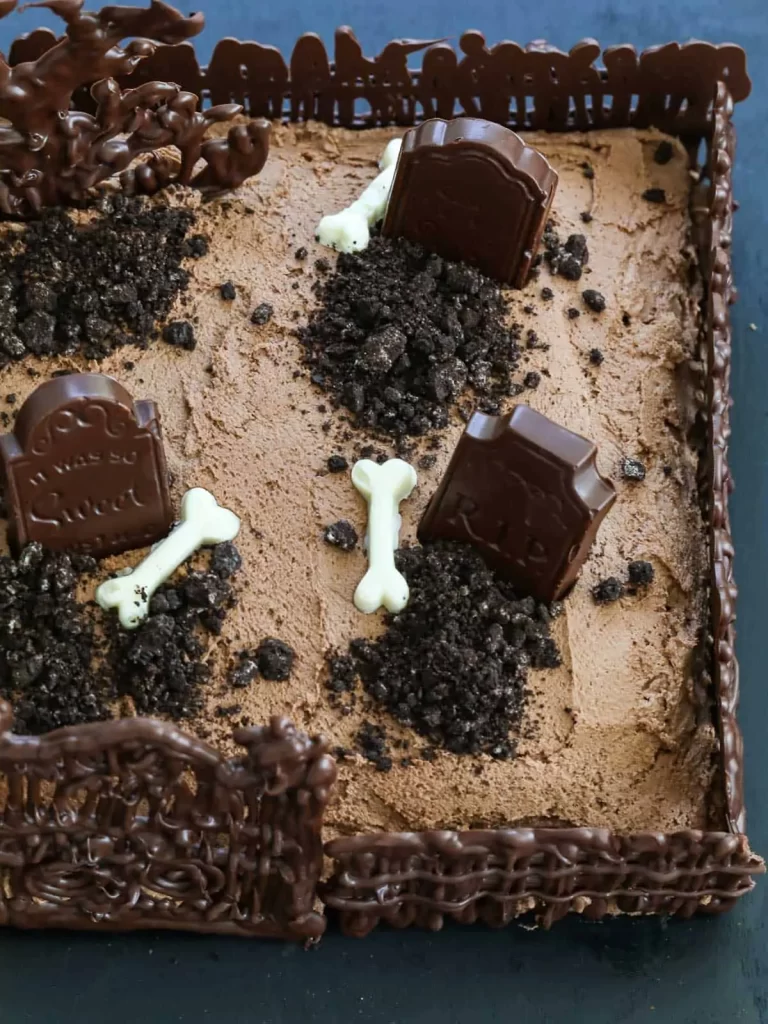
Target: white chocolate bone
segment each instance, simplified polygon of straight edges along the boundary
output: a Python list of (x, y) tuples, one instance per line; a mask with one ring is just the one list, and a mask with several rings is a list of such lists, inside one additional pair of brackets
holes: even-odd
[(240, 520), (233, 512), (218, 505), (213, 495), (203, 488), (193, 488), (184, 494), (181, 505), (181, 519), (165, 539), (153, 547), (149, 554), (132, 572), (105, 581), (96, 590), (96, 600), (103, 609), (117, 609), (121, 625), (127, 629), (135, 629), (148, 614), (150, 599), (159, 586), (169, 578), (177, 568), (199, 548), (233, 540), (239, 532)]
[(392, 186), (397, 162), (401, 146), (401, 139), (393, 139), (387, 144), (379, 163), (381, 172), (356, 201), (339, 213), (322, 217), (316, 231), (316, 238), (322, 244), (346, 253), (357, 252), (366, 249), (370, 240), (370, 228), (384, 217)]
[(380, 465), (366, 458), (354, 464), (351, 476), (352, 483), (368, 503), (368, 519), (367, 542), (369, 568), (357, 587), (354, 596), (354, 603), (360, 612), (373, 613), (382, 605), (390, 612), (397, 613), (406, 606), (410, 590), (405, 579), (395, 566), (394, 553), (398, 543), (400, 526), (399, 503), (410, 495), (417, 482), (417, 475), (412, 466), (400, 459), (392, 459)]

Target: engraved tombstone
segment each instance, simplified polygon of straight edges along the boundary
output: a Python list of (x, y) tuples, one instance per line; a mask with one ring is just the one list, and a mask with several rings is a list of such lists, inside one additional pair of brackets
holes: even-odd
[(559, 178), (544, 156), (506, 127), (480, 118), (460, 117), (452, 120), (432, 119), (405, 133), (382, 232), (391, 237), (403, 236), (448, 259), (472, 263), (489, 276), (517, 287), (523, 287), (540, 240)]
[(8, 508), (10, 544), (17, 549), (35, 540), (50, 549), (76, 549), (99, 557), (150, 544), (167, 534), (173, 519), (158, 411), (153, 401), (135, 401), (118, 381), (101, 374), (72, 374), (51, 380), (36, 388), (20, 409), (13, 432), (0, 438), (0, 459)]
[(562, 597), (573, 584), (595, 538), (599, 525), (616, 498), (614, 487), (599, 475), (596, 466), (596, 445), (521, 404), (508, 415), (498, 417), (475, 412), (462, 436), (445, 474), (422, 519), (418, 531), (420, 540), (452, 539), (475, 544), (487, 561), (510, 579), (521, 592), (547, 602)]

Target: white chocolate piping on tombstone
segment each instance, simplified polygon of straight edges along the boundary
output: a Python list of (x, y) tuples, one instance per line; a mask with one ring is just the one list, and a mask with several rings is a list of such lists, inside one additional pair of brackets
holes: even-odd
[(321, 220), (316, 230), (316, 238), (320, 243), (345, 253), (357, 252), (366, 249), (370, 240), (370, 227), (383, 219), (392, 187), (397, 161), (401, 146), (401, 139), (392, 139), (386, 146), (379, 163), (381, 172), (356, 201), (339, 213), (325, 216)]
[(359, 611), (370, 614), (382, 606), (392, 613), (400, 612), (407, 604), (409, 596), (408, 583), (395, 566), (394, 552), (398, 544), (400, 524), (399, 503), (410, 495), (417, 482), (417, 475), (412, 466), (400, 459), (392, 459), (380, 465), (366, 458), (357, 462), (352, 469), (351, 481), (368, 503), (367, 547), (369, 560), (369, 569), (356, 588), (353, 601)]
[(151, 597), (162, 583), (166, 581), (180, 565), (199, 548), (233, 540), (239, 532), (240, 520), (233, 512), (218, 505), (213, 495), (203, 488), (193, 488), (184, 494), (181, 505), (181, 519), (166, 538), (154, 546), (148, 555), (132, 572), (107, 580), (97, 588), (95, 598), (104, 610), (117, 609), (121, 626), (127, 629), (135, 629), (148, 614)]

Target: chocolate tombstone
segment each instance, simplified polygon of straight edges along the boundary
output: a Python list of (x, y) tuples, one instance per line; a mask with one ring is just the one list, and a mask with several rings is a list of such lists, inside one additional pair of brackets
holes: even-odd
[(539, 244), (559, 177), (543, 156), (506, 127), (478, 118), (459, 117), (452, 120), (431, 119), (405, 133), (382, 231), (387, 236), (403, 236), (451, 260), (472, 263), (490, 277), (522, 288)]
[(600, 523), (616, 498), (615, 489), (597, 473), (595, 444), (557, 424), (527, 406), (519, 405), (508, 416), (498, 417), (476, 412), (471, 418), (437, 490), (425, 512), (418, 530), (420, 540), (452, 539), (473, 543), (492, 566), (503, 572), (522, 592), (547, 602), (563, 596), (575, 580), (595, 538)]
[(17, 549), (34, 540), (51, 549), (75, 549), (101, 556), (147, 545), (166, 535), (173, 520), (157, 407), (153, 401), (135, 401), (117, 380), (101, 374), (72, 374), (51, 380), (38, 387), (21, 406), (13, 432), (0, 438), (0, 455), (9, 519), (9, 542)]

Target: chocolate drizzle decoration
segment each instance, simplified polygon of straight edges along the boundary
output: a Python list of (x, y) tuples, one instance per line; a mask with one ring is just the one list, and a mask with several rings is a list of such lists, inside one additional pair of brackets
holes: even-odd
[[(262, 169), (268, 153), (269, 125), (263, 120), (233, 126), (226, 138), (204, 139), (209, 128), (216, 122), (229, 122), (243, 111), (239, 105), (228, 103), (199, 111), (197, 95), (169, 82), (144, 80), (134, 88), (118, 85), (157, 49), (154, 41), (170, 46), (197, 34), (204, 27), (201, 13), (185, 17), (162, 0), (152, 0), (150, 8), (107, 7), (96, 13), (82, 11), (83, 0), (45, 0), (35, 5), (53, 10), (66, 23), (66, 35), (36, 52), (31, 43), (23, 61), (8, 63), (0, 53), (0, 118), (10, 123), (0, 125), (0, 214), (20, 216), (32, 215), (44, 207), (81, 201), (96, 184), (118, 175), (124, 188), (151, 194), (172, 182), (203, 188), (233, 188)], [(76, 109), (72, 99), (89, 84), (91, 112)], [(17, 0), (0, 0), (0, 19), (15, 10)], [(159, 149), (174, 145), (181, 155), (178, 165)], [(140, 36), (121, 48), (120, 42), (129, 36)], [(195, 168), (201, 158), (206, 163), (202, 171)], [(136, 163), (137, 157), (149, 155), (146, 161)]]
[[(638, 53), (630, 46), (609, 47), (599, 68), (600, 46), (587, 38), (566, 53), (539, 42), (525, 47), (507, 41), (489, 47), (479, 32), (463, 33), (459, 54), (442, 41), (426, 48), (421, 71), (404, 70), (404, 41), (389, 43), (387, 62), (398, 74), (377, 75), (383, 57), (366, 58), (348, 27), (336, 34), (335, 62), (326, 61), (321, 41), (302, 36), (290, 62), (269, 46), (221, 40), (209, 68), (201, 68), (189, 43), (160, 46), (137, 66), (133, 82), (171, 79), (188, 91), (209, 93), (213, 103), (242, 102), (251, 116), (315, 117), (332, 124), (371, 126), (392, 118), (406, 124), (429, 117), (482, 116), (520, 130), (654, 126), (686, 139), (694, 164), (700, 140), (706, 140), (707, 157), (690, 205), (707, 294), (702, 320), (702, 421), (708, 440), (702, 459), (702, 504), (709, 519), (711, 542), (711, 660), (701, 682), (716, 706), (723, 772), (710, 795), (713, 830), (621, 835), (602, 828), (552, 826), (345, 836), (325, 844), (333, 874), (321, 885), (323, 816), (336, 773), (325, 743), (309, 739), (281, 718), (262, 729), (236, 730), (234, 739), (246, 752), (233, 760), (166, 723), (144, 718), (77, 726), (34, 739), (11, 735), (11, 710), (0, 703), (0, 850), (0, 923), (31, 927), (126, 929), (148, 927), (316, 940), (326, 925), (317, 899), (338, 914), (345, 932), (362, 937), (381, 921), (439, 929), (446, 918), (499, 925), (529, 911), (546, 927), (573, 910), (595, 919), (615, 912), (681, 915), (724, 912), (734, 906), (766, 868), (744, 836), (742, 741), (736, 717), (739, 685), (734, 645), (735, 588), (728, 502), (732, 484), (728, 467), (731, 337), (728, 308), (735, 294), (731, 275), (733, 102), (750, 94), (744, 54), (738, 46), (674, 42)], [(52, 33), (41, 29), (13, 44), (9, 66), (36, 59), (56, 42)], [(239, 66), (241, 77), (218, 78), (222, 64)], [(0, 0), (0, 12), (12, 9), (16, 0)]]

